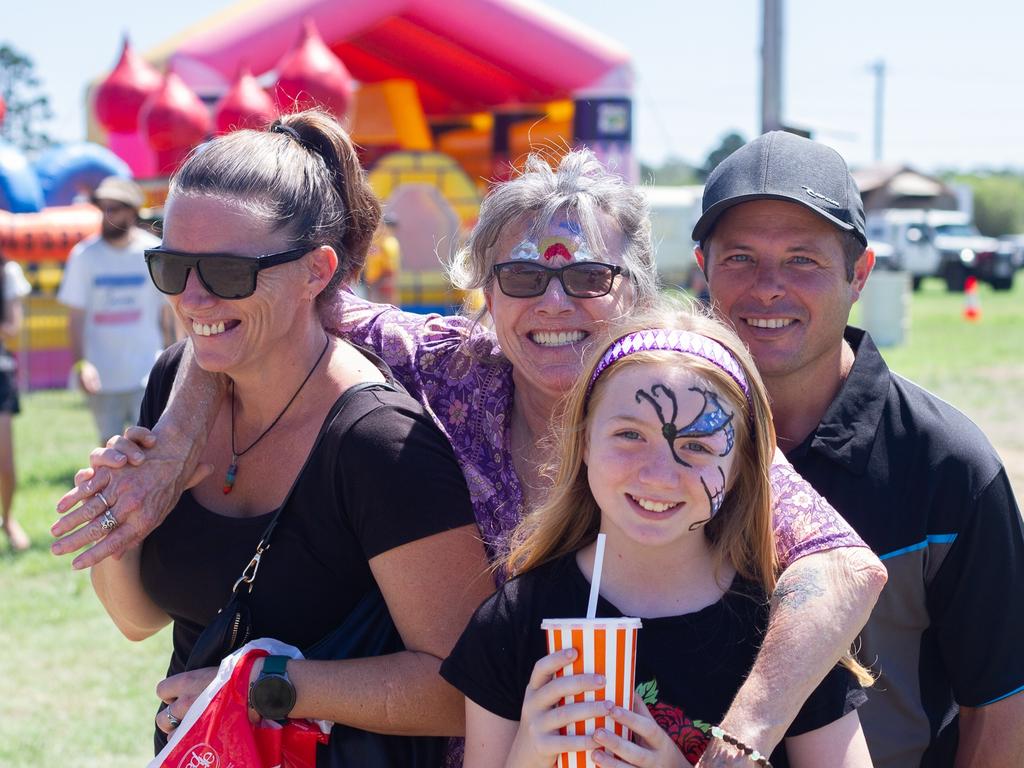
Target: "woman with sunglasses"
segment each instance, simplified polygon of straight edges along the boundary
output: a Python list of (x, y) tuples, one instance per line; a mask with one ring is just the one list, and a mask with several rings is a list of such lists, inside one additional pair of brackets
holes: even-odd
[[(240, 131), (216, 139), (190, 157), (171, 179), (161, 247), (145, 252), (151, 275), (187, 331), (195, 366), (226, 381), (227, 394), (209, 410), (208, 437), (196, 456), (206, 474), (177, 500), (173, 512), (137, 547), (93, 566), (91, 582), (110, 616), (128, 638), (140, 641), (173, 620), (173, 656), (157, 692), (165, 704), (155, 720), (161, 732), (171, 733), (217, 669), (183, 671), (201, 633), (223, 607), (277, 508), (281, 508), (271, 546), (263, 553), (250, 596), (254, 637), (273, 637), (303, 649), (338, 628), (365, 595), (378, 586), (407, 650), (386, 657), (327, 662), (274, 660), (274, 672), (285, 671), (294, 695), (289, 712), (250, 693), (250, 704), (263, 718), (318, 718), (381, 734), (448, 736), (462, 732), (462, 699), (438, 676), (438, 668), (476, 605), (489, 593), (490, 581), (464, 480), (447, 441), (420, 404), (396, 388), (363, 389), (346, 399), (342, 394), (357, 384), (392, 380), (382, 361), (325, 331), (319, 308), (340, 282), (357, 276), (381, 212), (347, 136), (325, 113), (309, 112), (280, 118), (268, 131)], [(185, 348), (180, 344), (167, 351), (154, 368), (142, 407), (142, 426), (154, 426), (166, 404)], [(114, 531), (122, 521), (101, 492), (69, 515)], [(259, 660), (252, 679), (262, 679)]]
[[(484, 329), (478, 318), (422, 316), (363, 301), (345, 291), (338, 294), (335, 306), (324, 308), (325, 325), (336, 333), (377, 350), (413, 396), (420, 400), (447, 433), (467, 480), (477, 520), (492, 558), (503, 556), (507, 535), (548, 488), (539, 468), (548, 456), (548, 431), (557, 402), (579, 375), (587, 340), (605, 324), (654, 303), (658, 290), (647, 205), (642, 194), (605, 169), (588, 150), (567, 153), (553, 169), (540, 157), (529, 157), (524, 173), (494, 187), (481, 205), (478, 222), (466, 247), (459, 252), (449, 270), (456, 286), (483, 289), (494, 332)], [(846, 524), (788, 465), (775, 465), (772, 475), (781, 562), (794, 564), (780, 579), (781, 590), (791, 598), (781, 604), (758, 666), (739, 695), (734, 715), (726, 721), (754, 743), (778, 742), (798, 709), (764, 694), (766, 678), (795, 692), (791, 700), (799, 702), (842, 654), (864, 621), (884, 582), (884, 570)], [(93, 479), (70, 492), (59, 504), (60, 511), (110, 484), (116, 513), (128, 521), (75, 561), (87, 565), (125, 547), (148, 530), (160, 516), (145, 512), (138, 500), (186, 474), (188, 441), (201, 436), (196, 399), (173, 403), (161, 424), (154, 452), (164, 460), (147, 470), (139, 447), (123, 438), (93, 458), (101, 468)], [(56, 552), (69, 552), (98, 540), (99, 531), (58, 524)], [(150, 434), (132, 433), (146, 447), (153, 445)], [(214, 385), (207, 382), (208, 399), (214, 398)], [(199, 371), (188, 370), (188, 380), (199, 377)]]

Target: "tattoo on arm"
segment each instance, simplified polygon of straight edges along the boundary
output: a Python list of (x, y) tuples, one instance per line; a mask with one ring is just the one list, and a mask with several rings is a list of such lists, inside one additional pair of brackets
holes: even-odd
[(780, 577), (772, 596), (772, 610), (783, 606), (794, 609), (802, 608), (811, 599), (820, 597), (825, 594), (825, 590), (819, 579), (819, 574), (801, 571), (794, 574), (783, 573)]

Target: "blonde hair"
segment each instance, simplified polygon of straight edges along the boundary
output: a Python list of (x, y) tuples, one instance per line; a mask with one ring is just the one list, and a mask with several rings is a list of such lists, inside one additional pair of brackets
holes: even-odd
[[(768, 595), (776, 588), (778, 565), (772, 523), (772, 493), (769, 475), (775, 449), (776, 437), (767, 392), (749, 352), (734, 331), (715, 318), (676, 302), (663, 301), (658, 307), (607, 328), (601, 342), (595, 344), (584, 363), (583, 371), (563, 400), (554, 426), (555, 457), (547, 469), (553, 483), (544, 503), (523, 519), (511, 535), (509, 552), (502, 565), (510, 576), (520, 575), (593, 543), (599, 530), (601, 512), (591, 492), (583, 459), (590, 419), (609, 379), (626, 366), (660, 363), (680, 364), (711, 384), (732, 407), (736, 457), (733, 476), (720, 509), (702, 529), (712, 546), (716, 575), (722, 564), (729, 563), (741, 577), (760, 584)], [(689, 331), (717, 342), (729, 351), (742, 370), (748, 386), (749, 400), (733, 377), (712, 362), (695, 355), (663, 350), (633, 353), (612, 363), (594, 384), (588, 398), (588, 387), (596, 367), (612, 342), (624, 335), (655, 328)], [(841, 661), (866, 687), (874, 681), (869, 672), (849, 655)]]

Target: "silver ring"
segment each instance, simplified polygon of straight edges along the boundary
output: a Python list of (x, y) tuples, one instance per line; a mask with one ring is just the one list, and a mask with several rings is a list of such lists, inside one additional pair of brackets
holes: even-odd
[(115, 529), (119, 524), (109, 508), (102, 514), (100, 526), (103, 533), (109, 533)]
[(110, 509), (113, 505), (109, 503), (101, 491), (97, 491), (95, 495), (99, 498), (104, 505), (106, 509)]
[(165, 709), (165, 713), (168, 719), (171, 729), (175, 729), (181, 724), (182, 720), (176, 717), (170, 712), (169, 708)]

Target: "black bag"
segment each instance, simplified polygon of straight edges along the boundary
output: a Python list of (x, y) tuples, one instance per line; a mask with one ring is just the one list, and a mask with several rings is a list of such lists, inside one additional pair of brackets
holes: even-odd
[[(443, 764), (447, 741), (447, 737), (410, 737), (378, 734), (335, 723), (328, 744), (317, 746), (317, 766), (323, 768), (437, 768)], [(379, 588), (374, 586), (360, 600), (340, 626), (303, 652), (306, 658), (321, 660), (364, 658), (400, 652), (405, 648)], [(196, 640), (186, 665), (186, 671), (219, 665), (222, 659), (252, 639), (253, 628), (249, 597), (259, 565), (281, 513), (291, 495), (290, 490), (285, 501), (274, 515), (263, 534), (252, 559), (234, 585), (231, 598)], [(366, 389), (398, 390), (388, 383), (366, 382), (349, 388), (342, 396), (334, 418), (344, 417), (352, 425), (369, 410), (345, 409), (353, 394)]]
[[(378, 767), (439, 768), (443, 765), (448, 739), (441, 737), (411, 737), (383, 735), (336, 723), (332, 728), (328, 744), (317, 746), (317, 768), (374, 768)], [(303, 653), (309, 659), (342, 659), (374, 657), (406, 650), (379, 589), (375, 585), (360, 601), (341, 625)]]
[(235, 589), (229, 601), (218, 613), (212, 622), (206, 626), (196, 641), (187, 661), (185, 671), (189, 671), (206, 667), (216, 667), (228, 655), (244, 645), (252, 638), (252, 619), (248, 598), (249, 590)]

